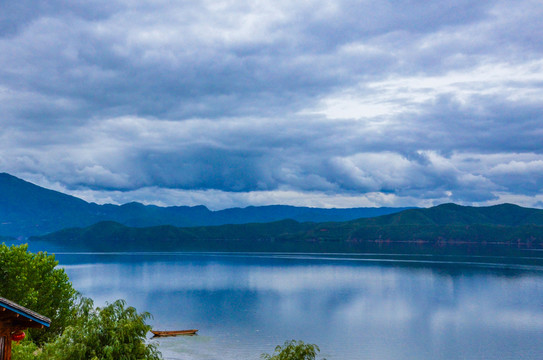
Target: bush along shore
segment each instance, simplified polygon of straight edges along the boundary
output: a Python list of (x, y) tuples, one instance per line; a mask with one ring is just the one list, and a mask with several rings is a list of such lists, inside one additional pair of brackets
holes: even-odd
[(44, 252), (30, 253), (27, 245), (13, 246), (9, 247), (2, 243), (0, 247), (0, 296), (6, 298), (35, 311), (51, 319), (51, 327), (47, 330), (28, 330), (26, 339), (12, 347), (12, 360), (48, 359), (63, 360), (114, 360), (118, 359), (135, 360), (158, 360), (162, 358), (155, 344), (147, 342), (146, 335), (151, 328), (145, 321), (151, 317), (150, 313), (138, 313), (134, 307), (127, 306), (126, 301), (118, 300), (103, 307), (95, 307), (91, 299), (83, 297), (73, 288), (65, 271), (59, 267), (55, 257)]

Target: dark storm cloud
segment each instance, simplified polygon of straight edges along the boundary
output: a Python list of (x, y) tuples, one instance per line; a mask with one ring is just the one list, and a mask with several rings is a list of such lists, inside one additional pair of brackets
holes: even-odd
[(9, 172), (74, 191), (144, 191), (148, 200), (163, 199), (161, 188), (191, 192), (217, 191), (240, 200), (239, 194), (290, 192), (302, 198), (311, 194), (365, 196), (376, 205), (456, 201), (475, 204), (521, 195), (529, 205), (541, 200), (539, 171), (543, 158), (541, 141), (543, 68), (541, 43), (543, 7), (538, 1), (438, 2), (417, 1), (253, 2), (229, 1), (172, 2), (165, 1), (103, 2), (0, 2), (0, 105), (2, 109), (0, 140), (0, 168)]
[[(13, 13), (16, 17), (7, 19), (6, 28), (18, 28), (17, 32), (4, 37), (2, 44), (4, 49), (2, 79), (13, 89), (38, 93), (48, 103), (60, 99), (73, 105), (69, 107), (22, 102), (23, 108), (16, 115), (26, 118), (36, 117), (43, 111), (52, 118), (87, 118), (92, 116), (133, 114), (159, 116), (175, 119), (197, 116), (212, 117), (283, 112), (302, 107), (336, 87), (351, 84), (360, 77), (384, 76), (389, 68), (398, 68), (398, 60), (385, 55), (387, 45), (405, 47), (417, 36), (460, 23), (470, 22), (485, 16), (486, 7), (462, 2), (454, 6), (432, 5), (422, 2), (372, 4), (346, 1), (333, 3), (328, 7), (321, 3), (310, 5), (281, 5), (274, 9), (280, 19), (245, 29), (228, 16), (246, 15), (249, 21), (258, 10), (248, 6), (226, 6), (224, 16), (202, 3), (156, 4), (135, 3), (132, 8), (94, 3), (78, 5), (62, 2), (39, 4), (6, 5), (5, 14)], [(355, 41), (385, 41), (382, 56), (361, 53), (350, 58), (337, 53), (342, 46)], [(397, 33), (391, 44), (379, 37)], [(257, 34), (249, 33), (255, 27)], [(407, 39), (407, 44), (397, 44)]]
[(17, 1), (0, 1), (0, 36), (14, 36), (20, 31), (34, 21), (42, 17), (67, 17), (72, 16), (88, 20), (98, 20), (106, 18), (121, 8), (113, 2), (105, 1), (72, 1), (66, 0), (62, 1), (54, 0), (45, 1), (25, 0)]

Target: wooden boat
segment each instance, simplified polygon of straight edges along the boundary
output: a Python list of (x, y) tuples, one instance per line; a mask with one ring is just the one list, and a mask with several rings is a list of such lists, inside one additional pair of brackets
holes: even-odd
[(151, 330), (151, 333), (153, 333), (155, 337), (180, 336), (178, 335), (194, 335), (199, 331), (196, 329), (190, 329), (192, 330), (187, 330), (167, 331), (157, 331)]

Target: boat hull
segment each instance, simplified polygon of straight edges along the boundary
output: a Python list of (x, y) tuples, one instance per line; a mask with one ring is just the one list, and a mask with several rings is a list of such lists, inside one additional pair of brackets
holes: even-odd
[(165, 337), (172, 336), (191, 335), (195, 335), (199, 331), (195, 329), (190, 329), (192, 330), (188, 330), (168, 331), (155, 331), (151, 330), (151, 333), (153, 333), (155, 338), (156, 337)]

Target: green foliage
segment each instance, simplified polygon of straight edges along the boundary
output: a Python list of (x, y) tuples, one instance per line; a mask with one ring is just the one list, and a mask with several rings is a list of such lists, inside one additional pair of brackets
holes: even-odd
[(76, 297), (76, 293), (63, 269), (57, 268), (58, 263), (53, 255), (42, 252), (35, 254), (27, 251), (28, 245), (13, 246), (9, 247), (2, 243), (0, 247), (0, 296), (8, 299), (50, 318), (52, 322), (49, 330), (29, 330), (30, 338), (39, 345), (61, 334), (73, 317), (73, 305)]
[(92, 300), (81, 297), (76, 307), (75, 316), (71, 325), (66, 328), (62, 334), (53, 341), (45, 344), (40, 348), (31, 341), (24, 341), (13, 346), (12, 356), (13, 360), (113, 360), (121, 359), (126, 360), (160, 360), (161, 356), (155, 345), (146, 343), (146, 335), (150, 328), (144, 321), (151, 316), (147, 313), (138, 314), (135, 308), (126, 306), (125, 301), (119, 300), (102, 308), (94, 308)]
[(290, 340), (292, 341), (286, 341), (282, 346), (278, 345), (272, 355), (266, 354), (262, 354), (261, 358), (265, 360), (315, 360), (317, 355), (320, 351), (319, 347), (314, 344), (306, 344), (302, 341)]
[(51, 326), (50, 330), (40, 329), (30, 329), (26, 339), (13, 347), (12, 360), (28, 360), (32, 359), (43, 360), (112, 360), (116, 359), (133, 360), (157, 360), (162, 358), (154, 345), (146, 343), (146, 335), (151, 327), (144, 322), (151, 316), (147, 313), (138, 314), (135, 308), (126, 306), (125, 301), (119, 300), (102, 308), (94, 308), (92, 300), (80, 296), (73, 288), (64, 270), (56, 267), (58, 263), (52, 255), (40, 252), (36, 254), (27, 251), (27, 245), (9, 247), (2, 243), (0, 247), (0, 295), (51, 319)]
[(53, 342), (45, 345), (41, 354), (43, 359), (67, 360), (114, 360), (118, 359), (131, 360), (160, 360), (161, 356), (154, 344), (146, 344), (146, 335), (150, 328), (145, 322), (151, 315), (147, 313), (138, 314), (135, 308), (126, 306), (125, 301), (119, 300), (102, 308), (94, 308), (91, 299), (83, 299), (79, 305), (78, 319), (73, 326), (68, 326), (62, 335)]
[(12, 343), (12, 359), (17, 360), (33, 360), (42, 358), (42, 352), (35, 343), (30, 340), (25, 339), (21, 342), (17, 344), (18, 343)]

